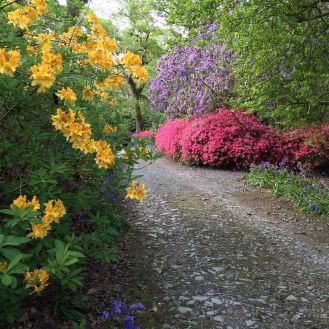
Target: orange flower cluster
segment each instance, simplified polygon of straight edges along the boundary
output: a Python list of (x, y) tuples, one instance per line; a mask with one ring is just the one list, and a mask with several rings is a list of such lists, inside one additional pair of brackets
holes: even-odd
[(127, 188), (127, 193), (126, 198), (129, 198), (133, 200), (140, 200), (140, 202), (143, 202), (146, 196), (145, 185), (141, 183), (139, 184), (138, 185), (137, 181), (133, 180), (130, 187)]
[(134, 53), (128, 51), (123, 57), (123, 62), (128, 72), (134, 76), (140, 83), (146, 83), (148, 78), (148, 74), (146, 69), (142, 66), (142, 61), (139, 55), (133, 54)]
[(37, 292), (35, 293), (39, 293), (44, 290), (47, 285), (48, 285), (49, 275), (45, 270), (41, 269), (36, 269), (32, 272), (33, 271), (26, 271), (24, 281), (27, 283), (25, 287), (28, 288), (32, 288), (34, 289), (32, 293)]
[(15, 206), (19, 208), (25, 208), (28, 206), (33, 206), (32, 210), (36, 211), (40, 209), (40, 204), (35, 195), (32, 199), (31, 201), (27, 200), (27, 196), (25, 195), (20, 195), (17, 199), (16, 198), (10, 206), (12, 210), (13, 208), (14, 210)]
[(49, 200), (45, 205), (44, 215), (41, 218), (42, 223), (39, 224), (31, 223), (32, 228), (32, 232), (31, 232), (26, 236), (32, 237), (32, 239), (43, 239), (48, 233), (51, 229), (51, 225), (53, 222), (58, 223), (60, 218), (64, 216), (66, 214), (66, 210), (62, 201), (60, 200)]
[(52, 123), (56, 130), (61, 131), (66, 138), (72, 143), (73, 148), (79, 149), (85, 154), (96, 153), (95, 161), (99, 168), (109, 168), (114, 165), (115, 157), (110, 147), (110, 145), (105, 142), (100, 140), (98, 141), (91, 138), (92, 131), (91, 130), (90, 125), (85, 122), (85, 117), (81, 112), (75, 113), (70, 109), (66, 113), (61, 109), (57, 109), (57, 114), (52, 116)]
[(68, 102), (72, 103), (73, 104), (75, 103), (77, 99), (76, 95), (71, 88), (67, 87), (69, 88), (63, 88), (57, 93), (56, 94), (62, 101), (63, 99), (65, 103)]
[(17, 26), (22, 29), (27, 29), (28, 25), (32, 24), (38, 17), (43, 15), (46, 13), (47, 9), (46, 5), (45, 0), (30, 0), (27, 5), (22, 8), (14, 10), (15, 11), (8, 12), (7, 16), (9, 23), (13, 24), (16, 28)]
[(107, 135), (113, 132), (117, 132), (117, 127), (113, 127), (112, 125), (108, 124), (106, 124), (103, 129), (103, 133)]
[(7, 52), (4, 48), (0, 48), (0, 74), (4, 74), (9, 76), (13, 76), (13, 74), (16, 70), (17, 67), (20, 66), (20, 52), (11, 50)]
[[(48, 233), (51, 229), (51, 225), (53, 222), (58, 223), (60, 218), (64, 216), (66, 212), (63, 202), (60, 200), (49, 200), (45, 205), (44, 214), (41, 218), (41, 223), (37, 224), (31, 222), (32, 231), (26, 235), (35, 239), (43, 239)], [(36, 211), (40, 209), (40, 204), (35, 195), (31, 201), (28, 201), (26, 195), (21, 195), (16, 199), (15, 199), (11, 205), (11, 209), (15, 209), (15, 207), (21, 208), (25, 208), (28, 206), (33, 206), (33, 210)]]
[(31, 79), (33, 80), (31, 84), (32, 86), (39, 85), (38, 91), (39, 93), (44, 92), (48, 89), (54, 84), (55, 80), (55, 75), (60, 73), (62, 70), (62, 58), (60, 54), (52, 52), (51, 41), (54, 37), (54, 33), (50, 33), (47, 35), (43, 34), (38, 36), (38, 41), (44, 43), (42, 47), (42, 63), (38, 64), (31, 67)]

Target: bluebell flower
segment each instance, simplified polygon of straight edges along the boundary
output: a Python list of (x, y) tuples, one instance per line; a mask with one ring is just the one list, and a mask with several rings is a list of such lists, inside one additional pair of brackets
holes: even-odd
[(122, 303), (120, 301), (116, 300), (115, 299), (112, 303), (113, 308), (113, 312), (117, 315), (121, 313), (121, 311)]
[(133, 323), (134, 321), (134, 316), (130, 315), (126, 315), (124, 318), (124, 328), (127, 329), (134, 329)]
[(102, 316), (104, 320), (108, 320), (110, 317), (110, 312), (106, 310), (104, 312), (103, 310)]
[(140, 310), (144, 308), (144, 305), (141, 303), (134, 303), (131, 305), (131, 309), (134, 310)]
[(315, 213), (320, 213), (321, 211), (321, 206), (319, 205), (315, 205), (314, 210)]

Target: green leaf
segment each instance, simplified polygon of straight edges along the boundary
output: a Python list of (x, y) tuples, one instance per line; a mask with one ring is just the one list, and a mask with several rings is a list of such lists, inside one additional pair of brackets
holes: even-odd
[(9, 245), (14, 246), (18, 246), (22, 244), (24, 244), (30, 241), (31, 241), (31, 239), (27, 237), (23, 237), (7, 236), (4, 240), (1, 247)]
[(9, 264), (6, 271), (9, 272), (19, 263), (23, 256), (23, 254), (20, 254), (16, 256)]
[(12, 278), (11, 276), (7, 274), (3, 274), (3, 276), (1, 278), (1, 283), (5, 286), (9, 286), (12, 282)]
[(1, 211), (0, 209), (0, 213), (2, 213), (8, 215), (14, 216), (18, 213), (14, 210), (8, 209), (2, 209)]
[(10, 261), (14, 259), (17, 255), (21, 254), (20, 250), (16, 249), (18, 248), (10, 247), (6, 247), (8, 248), (2, 248), (1, 251), (4, 256)]
[(68, 260), (61, 265), (64, 266), (69, 266), (74, 264), (80, 261), (78, 260), (80, 259), (75, 258), (71, 258), (73, 259)]

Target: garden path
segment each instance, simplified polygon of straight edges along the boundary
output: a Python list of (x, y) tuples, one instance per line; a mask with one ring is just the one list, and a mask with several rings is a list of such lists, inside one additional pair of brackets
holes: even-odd
[(133, 283), (141, 291), (147, 292), (148, 299), (153, 306), (153, 321), (143, 323), (143, 328), (163, 329), (168, 328), (220, 328), (231, 329), (254, 328), (278, 329), (297, 328), (329, 329), (329, 254), (328, 223), (299, 213), (283, 200), (274, 198), (262, 190), (256, 190), (241, 182), (238, 172), (185, 167), (163, 158), (135, 173), (145, 175), (141, 180), (147, 185), (148, 197), (144, 203), (136, 206), (129, 202), (126, 206), (131, 228), (126, 238), (129, 274)]

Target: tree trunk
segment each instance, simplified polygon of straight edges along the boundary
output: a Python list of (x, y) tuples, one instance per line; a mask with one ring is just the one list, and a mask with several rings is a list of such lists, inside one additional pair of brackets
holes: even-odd
[(128, 80), (128, 84), (130, 85), (135, 101), (135, 112), (136, 132), (138, 132), (142, 131), (142, 117), (140, 103), (141, 98), (143, 89), (144, 89), (144, 85), (138, 87), (136, 83), (132, 78), (133, 77), (129, 77)]
[(67, 12), (68, 16), (75, 20), (77, 19), (80, 13), (81, 9), (83, 6), (83, 5), (88, 3), (88, 0), (80, 0), (80, 5), (79, 2), (72, 0), (67, 0)]
[(142, 131), (142, 117), (140, 105), (139, 99), (135, 98), (135, 107), (136, 123), (136, 132), (138, 132)]

